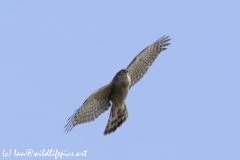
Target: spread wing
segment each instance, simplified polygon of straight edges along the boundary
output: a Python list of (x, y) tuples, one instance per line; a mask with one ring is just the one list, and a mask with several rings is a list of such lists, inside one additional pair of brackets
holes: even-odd
[(131, 83), (130, 88), (140, 80), (147, 71), (149, 67), (150, 66), (151, 66), (154, 61), (160, 53), (161, 51), (166, 50), (165, 46), (169, 45), (171, 43), (166, 43), (170, 40), (169, 36), (163, 36), (163, 37), (159, 39), (154, 43), (143, 50), (136, 56), (128, 66), (127, 69), (129, 74), (131, 78)]
[(92, 121), (96, 118), (102, 113), (107, 110), (111, 106), (109, 96), (110, 98), (111, 88), (112, 90), (112, 85), (111, 83), (97, 90), (89, 96), (87, 100), (83, 103), (81, 107), (75, 111), (75, 113), (68, 119), (68, 123), (65, 126), (65, 130), (67, 133), (72, 130), (72, 128), (79, 124)]

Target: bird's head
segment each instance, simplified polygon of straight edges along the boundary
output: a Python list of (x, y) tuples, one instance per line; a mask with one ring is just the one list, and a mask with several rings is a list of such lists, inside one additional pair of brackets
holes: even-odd
[(122, 75), (120, 76), (124, 75), (127, 75), (128, 74), (128, 70), (127, 69), (123, 69), (119, 71), (116, 75)]
[(128, 70), (124, 69), (123, 69), (119, 71), (115, 76), (113, 80), (117, 82), (118, 81), (124, 81), (129, 77), (128, 72)]

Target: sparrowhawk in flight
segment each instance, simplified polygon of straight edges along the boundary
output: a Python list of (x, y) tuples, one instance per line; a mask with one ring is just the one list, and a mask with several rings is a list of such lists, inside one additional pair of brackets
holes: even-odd
[(147, 71), (159, 54), (166, 49), (165, 47), (171, 43), (166, 43), (170, 40), (169, 36), (164, 36), (159, 39), (151, 45), (147, 47), (138, 54), (131, 62), (126, 69), (123, 69), (118, 72), (110, 83), (92, 93), (86, 100), (79, 109), (77, 109), (73, 115), (68, 119), (68, 123), (65, 126), (65, 131), (68, 132), (72, 130), (72, 128), (79, 124), (89, 122), (94, 120), (101, 114), (105, 111), (108, 110), (112, 102), (112, 106), (108, 122), (103, 135), (109, 134), (113, 132), (125, 122), (128, 117), (128, 114), (126, 105), (125, 100), (129, 91), (131, 87), (139, 81)]

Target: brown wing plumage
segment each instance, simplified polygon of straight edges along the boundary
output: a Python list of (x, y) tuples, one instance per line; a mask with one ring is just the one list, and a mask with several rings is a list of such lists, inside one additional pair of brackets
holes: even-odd
[(131, 83), (130, 88), (140, 80), (147, 71), (148, 69), (152, 64), (161, 51), (166, 50), (165, 46), (169, 45), (171, 43), (166, 43), (170, 40), (169, 36), (163, 36), (163, 37), (159, 39), (154, 43), (143, 50), (138, 54), (128, 66), (127, 69), (129, 74), (131, 78)]
[(74, 114), (68, 119), (68, 123), (65, 126), (65, 130), (67, 133), (72, 130), (72, 128), (79, 124), (92, 121), (96, 118), (102, 113), (107, 110), (111, 106), (109, 96), (112, 88), (112, 84), (111, 83), (97, 90), (89, 96), (89, 97), (83, 104), (80, 108), (76, 110)]

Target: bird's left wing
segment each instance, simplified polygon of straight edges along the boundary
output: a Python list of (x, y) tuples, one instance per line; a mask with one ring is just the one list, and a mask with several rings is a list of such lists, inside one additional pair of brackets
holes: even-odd
[(150, 66), (151, 66), (154, 61), (160, 53), (162, 51), (166, 49), (165, 46), (169, 45), (171, 43), (166, 43), (170, 40), (169, 36), (163, 36), (163, 37), (159, 39), (154, 43), (143, 50), (136, 56), (128, 66), (127, 69), (129, 74), (131, 78), (131, 83), (130, 88), (140, 80), (147, 71), (149, 67)]
[(92, 121), (96, 118), (102, 113), (107, 110), (111, 106), (110, 99), (109, 99), (112, 87), (112, 83), (109, 84), (97, 90), (89, 96), (87, 100), (84, 102), (80, 108), (76, 110), (74, 114), (68, 119), (68, 123), (65, 126), (65, 130), (67, 133), (72, 130), (72, 128), (79, 124)]

